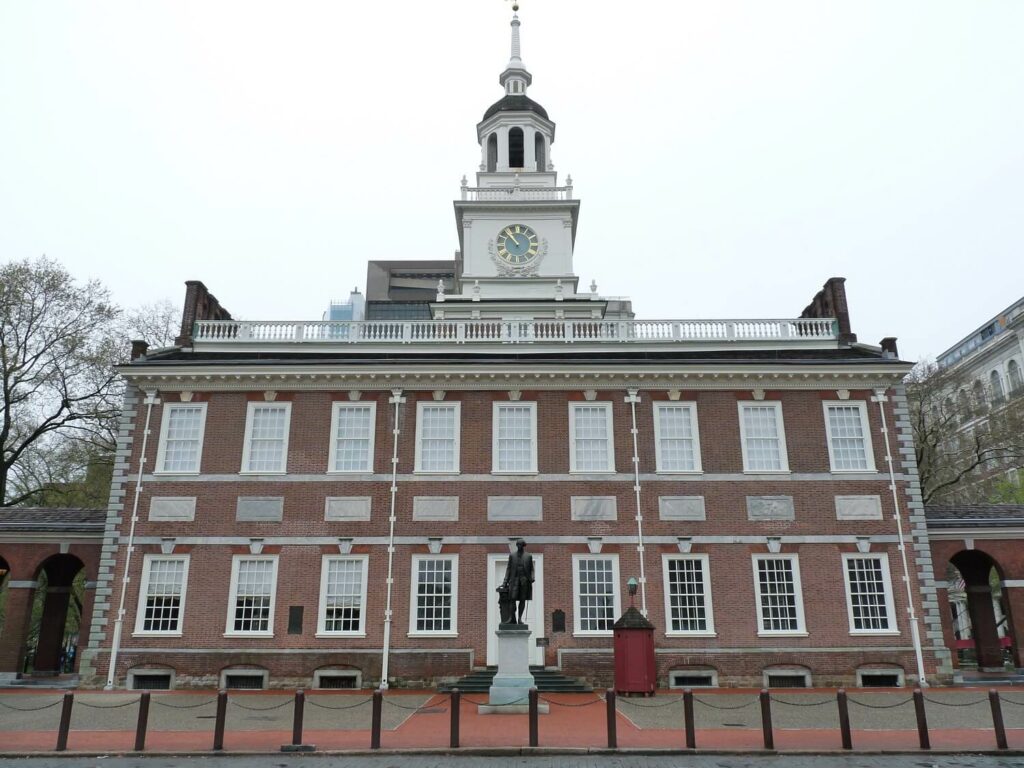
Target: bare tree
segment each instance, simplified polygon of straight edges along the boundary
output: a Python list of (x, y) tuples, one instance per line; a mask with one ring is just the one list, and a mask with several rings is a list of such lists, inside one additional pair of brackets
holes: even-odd
[(994, 485), (1003, 479), (1006, 469), (1024, 467), (1024, 397), (1005, 399), (955, 370), (941, 369), (933, 363), (921, 363), (906, 378), (909, 406), (924, 502), (929, 503), (957, 498), (969, 502), (982, 503), (990, 500)]
[(151, 349), (172, 346), (180, 330), (181, 310), (168, 300), (164, 299), (159, 301), (142, 305), (136, 308), (126, 310), (124, 316), (125, 338), (146, 340)]
[(117, 330), (120, 312), (111, 302), (107, 289), (96, 280), (79, 285), (59, 263), (43, 258), (11, 262), (0, 267), (0, 451), (0, 507), (26, 504), (38, 499), (55, 482), (61, 454), (87, 456), (90, 452), (109, 453), (113, 448), (111, 440), (122, 389), (114, 368), (125, 349)]

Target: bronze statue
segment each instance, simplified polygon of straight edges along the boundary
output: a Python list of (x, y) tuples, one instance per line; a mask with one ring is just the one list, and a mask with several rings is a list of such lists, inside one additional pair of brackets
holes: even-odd
[(516, 542), (517, 551), (509, 556), (507, 567), (503, 582), (497, 589), (499, 596), (499, 606), (502, 624), (522, 624), (527, 602), (532, 600), (532, 587), (535, 576), (532, 555), (525, 552), (526, 542), (519, 538)]

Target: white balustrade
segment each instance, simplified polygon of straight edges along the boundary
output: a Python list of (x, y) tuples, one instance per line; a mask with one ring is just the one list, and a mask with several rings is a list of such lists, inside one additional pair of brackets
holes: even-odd
[(461, 188), (463, 200), (473, 201), (541, 200), (572, 200), (573, 186), (549, 187), (525, 187), (516, 185), (514, 186), (473, 187), (466, 186)]
[(829, 317), (773, 320), (504, 320), (354, 321), (294, 322), (268, 321), (201, 321), (194, 325), (194, 342), (206, 344), (275, 344), (286, 343), (394, 344), (561, 343), (636, 343), (651, 344), (691, 342), (774, 341), (828, 341), (837, 338), (836, 322)]

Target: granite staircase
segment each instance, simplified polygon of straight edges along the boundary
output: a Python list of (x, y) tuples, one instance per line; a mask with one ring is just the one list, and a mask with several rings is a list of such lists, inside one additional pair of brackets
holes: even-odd
[[(530, 672), (534, 677), (536, 686), (539, 692), (543, 693), (566, 692), (592, 692), (592, 687), (576, 679), (563, 675), (556, 671), (539, 666), (530, 666)], [(496, 665), (475, 670), (470, 674), (461, 678), (454, 683), (438, 686), (438, 692), (449, 692), (456, 687), (463, 693), (488, 693), (497, 669)]]

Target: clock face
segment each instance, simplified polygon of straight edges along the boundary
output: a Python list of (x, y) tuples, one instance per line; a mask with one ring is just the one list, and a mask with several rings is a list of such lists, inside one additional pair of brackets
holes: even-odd
[(496, 243), (498, 257), (509, 264), (516, 265), (526, 264), (538, 256), (539, 242), (536, 232), (528, 226), (519, 224), (510, 224), (499, 231)]

